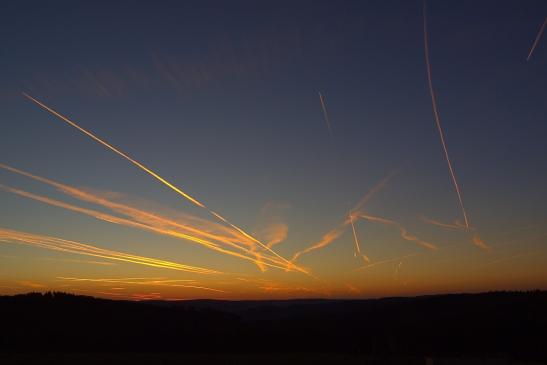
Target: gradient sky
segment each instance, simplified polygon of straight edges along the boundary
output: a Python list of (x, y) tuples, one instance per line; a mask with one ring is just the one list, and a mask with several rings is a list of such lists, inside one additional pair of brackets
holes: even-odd
[[(8, 234), (0, 238), (0, 295), (39, 290), (60, 290), (113, 298), (221, 298), (360, 297), (488, 290), (547, 288), (547, 122), (546, 82), (547, 37), (540, 39), (529, 61), (525, 60), (547, 14), (546, 1), (428, 1), (427, 10), (432, 78), (447, 144), (471, 227), (466, 230), (436, 128), (426, 76), (421, 1), (379, 1), (223, 2), (219, 1), (107, 2), (36, 1), (4, 3), (1, 14), (0, 163), (181, 222), (201, 216), (219, 229), (217, 220), (141, 170), (25, 98), (24, 91), (114, 145), (266, 244), (276, 232), (274, 251), (289, 260), (346, 220), (351, 209), (388, 175), (390, 180), (365, 205), (360, 213), (393, 221), (388, 225), (357, 217), (354, 222), (361, 250), (371, 261), (356, 256), (351, 226), (346, 224), (341, 235), (326, 247), (301, 255), (296, 262), (311, 275), (274, 268), (262, 272), (255, 263), (217, 252), (189, 241), (102, 220), (16, 194), (8, 187), (119, 216), (102, 206), (70, 197), (51, 186), (0, 168), (0, 229), (75, 241), (129, 254), (215, 270), (222, 274), (191, 273), (24, 245)], [(401, 229), (420, 240), (439, 247), (434, 251), (402, 236)], [(318, 93), (323, 94), (332, 129), (329, 135)], [(432, 224), (428, 219), (453, 225), (452, 229)], [(184, 283), (216, 290), (175, 286)]]

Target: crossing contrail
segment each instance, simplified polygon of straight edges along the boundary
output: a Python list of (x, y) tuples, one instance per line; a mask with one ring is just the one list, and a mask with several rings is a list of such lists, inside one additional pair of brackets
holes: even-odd
[(426, 0), (423, 0), (423, 20), (424, 42), (424, 49), (426, 66), (429, 90), (431, 98), (434, 117), (440, 138), (441, 143), (443, 148), (446, 161), (447, 161), (448, 167), (461, 209), (466, 228), (469, 229), (469, 224), (467, 214), (463, 202), (461, 191), (449, 156), (444, 134), (441, 124), (434, 90), (432, 80), (432, 76), (429, 52), (429, 43), (427, 26), (426, 7)]
[[(294, 263), (299, 257), (310, 252), (323, 248), (329, 245), (344, 233), (346, 228), (351, 222), (348, 216), (343, 222), (323, 235), (319, 241), (306, 248), (295, 253), (291, 259)], [(387, 185), (388, 181), (397, 173), (394, 171), (389, 174), (375, 186), (356, 204), (352, 210), (353, 214), (358, 214), (362, 213), (362, 209), (373, 196), (374, 196)]]
[(162, 177), (158, 174), (113, 146), (106, 142), (89, 131), (79, 126), (78, 124), (49, 107), (40, 101), (23, 92), (23, 96), (30, 100), (39, 106), (70, 125), (77, 129), (97, 142), (101, 144), (130, 162), (153, 177), (157, 180), (197, 206), (207, 210), (218, 219), (232, 227), (251, 240), (283, 261), (287, 267), (293, 268), (300, 272), (307, 273), (305, 269), (301, 268), (290, 261), (281, 256), (268, 246), (247, 233), (244, 230), (230, 222), (219, 214), (209, 209), (202, 203), (177, 187)]

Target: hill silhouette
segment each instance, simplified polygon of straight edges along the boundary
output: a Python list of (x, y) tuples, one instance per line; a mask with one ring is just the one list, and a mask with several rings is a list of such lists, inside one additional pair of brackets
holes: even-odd
[(526, 361), (547, 360), (547, 291), (527, 292), (496, 292), (480, 294), (460, 294), (362, 300), (218, 301), (214, 300), (129, 302), (100, 299), (63, 293), (33, 293), (22, 295), (0, 297), (0, 311), (2, 318), (0, 337), (0, 353), (8, 360), (17, 354), (71, 353), (150, 353), (230, 355), (261, 354), (265, 356), (278, 356), (282, 354), (299, 354), (305, 358), (321, 353), (336, 356), (348, 355), (371, 359), (401, 358), (416, 359), (436, 358), (498, 358)]

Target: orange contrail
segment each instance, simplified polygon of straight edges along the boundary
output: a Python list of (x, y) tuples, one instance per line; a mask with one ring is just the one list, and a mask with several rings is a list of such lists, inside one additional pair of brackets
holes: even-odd
[(169, 182), (139, 162), (133, 159), (126, 154), (109, 144), (77, 124), (31, 96), (23, 92), (22, 94), (27, 98), (36, 104), (62, 120), (74, 127), (101, 144), (124, 158), (179, 194), (194, 204), (209, 211), (212, 215), (229, 225), (236, 230), (285, 262), (288, 268), (293, 268), (301, 272), (306, 273), (306, 270), (297, 266), (293, 263), (279, 255), (269, 247), (247, 233), (239, 227), (231, 223), (217, 213), (208, 209), (206, 206)]
[(127, 155), (80, 126), (66, 117), (60, 114), (46, 105), (24, 92), (22, 94), (27, 98), (57, 117), (74, 127), (101, 144), (121, 156), (152, 176), (194, 204), (202, 208), (206, 208), (203, 204), (195, 199), (172, 184), (139, 162), (133, 159)]
[(7, 242), (17, 243), (59, 251), (96, 257), (112, 260), (128, 262), (148, 266), (204, 274), (223, 274), (215, 270), (187, 265), (156, 259), (128, 254), (126, 253), (104, 249), (78, 242), (66, 240), (50, 236), (46, 236), (6, 229), (0, 227), (0, 241)]
[(547, 24), (547, 17), (546, 17), (539, 31), (531, 48), (529, 52), (528, 56), (526, 60), (528, 61), (529, 60), (537, 45), (542, 35)]
[(332, 131), (329, 116), (327, 111), (325, 102), (322, 94), (320, 93), (322, 92), (318, 92), (322, 109), (324, 116), (325, 121), (329, 132), (329, 135), (332, 136)]
[[(203, 245), (216, 251), (220, 252), (250, 261), (256, 264), (256, 260), (252, 258), (242, 254), (222, 248), (210, 241), (197, 237), (168, 229), (157, 227), (114, 216), (93, 210), (72, 205), (49, 198), (6, 186), (0, 184), (0, 188), (12, 193), (48, 204), (84, 214), (106, 222), (123, 225), (177, 238), (192, 241)], [(275, 264), (276, 261), (268, 257), (264, 256), (264, 258), (274, 262), (274, 263), (266, 262), (261, 263), (265, 265), (281, 269), (287, 269), (286, 267), (280, 266)], [(239, 245), (237, 248), (241, 248)]]
[(426, 0), (423, 0), (423, 19), (424, 41), (424, 47), (426, 67), (427, 70), (428, 84), (431, 97), (434, 117), (444, 152), (454, 187), (456, 191), (467, 230), (469, 226), (467, 215), (464, 206), (462, 196), (448, 152), (443, 130), (441, 124), (432, 81), (432, 75), (429, 54), (429, 45), (426, 14)]

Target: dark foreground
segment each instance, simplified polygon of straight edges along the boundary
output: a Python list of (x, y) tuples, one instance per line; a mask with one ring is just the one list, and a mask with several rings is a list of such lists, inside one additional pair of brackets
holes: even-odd
[(253, 301), (229, 302), (222, 301), (138, 302), (112, 301), (58, 293), (50, 294), (31, 294), (0, 298), (0, 364), (91, 364), (97, 363), (136, 364), (180, 364), (217, 363), (268, 364), (301, 363), (327, 364), (336, 363), (363, 364), (395, 363), (408, 364), (504, 364), (547, 363), (547, 291), (447, 295), (355, 301), (329, 300)]

